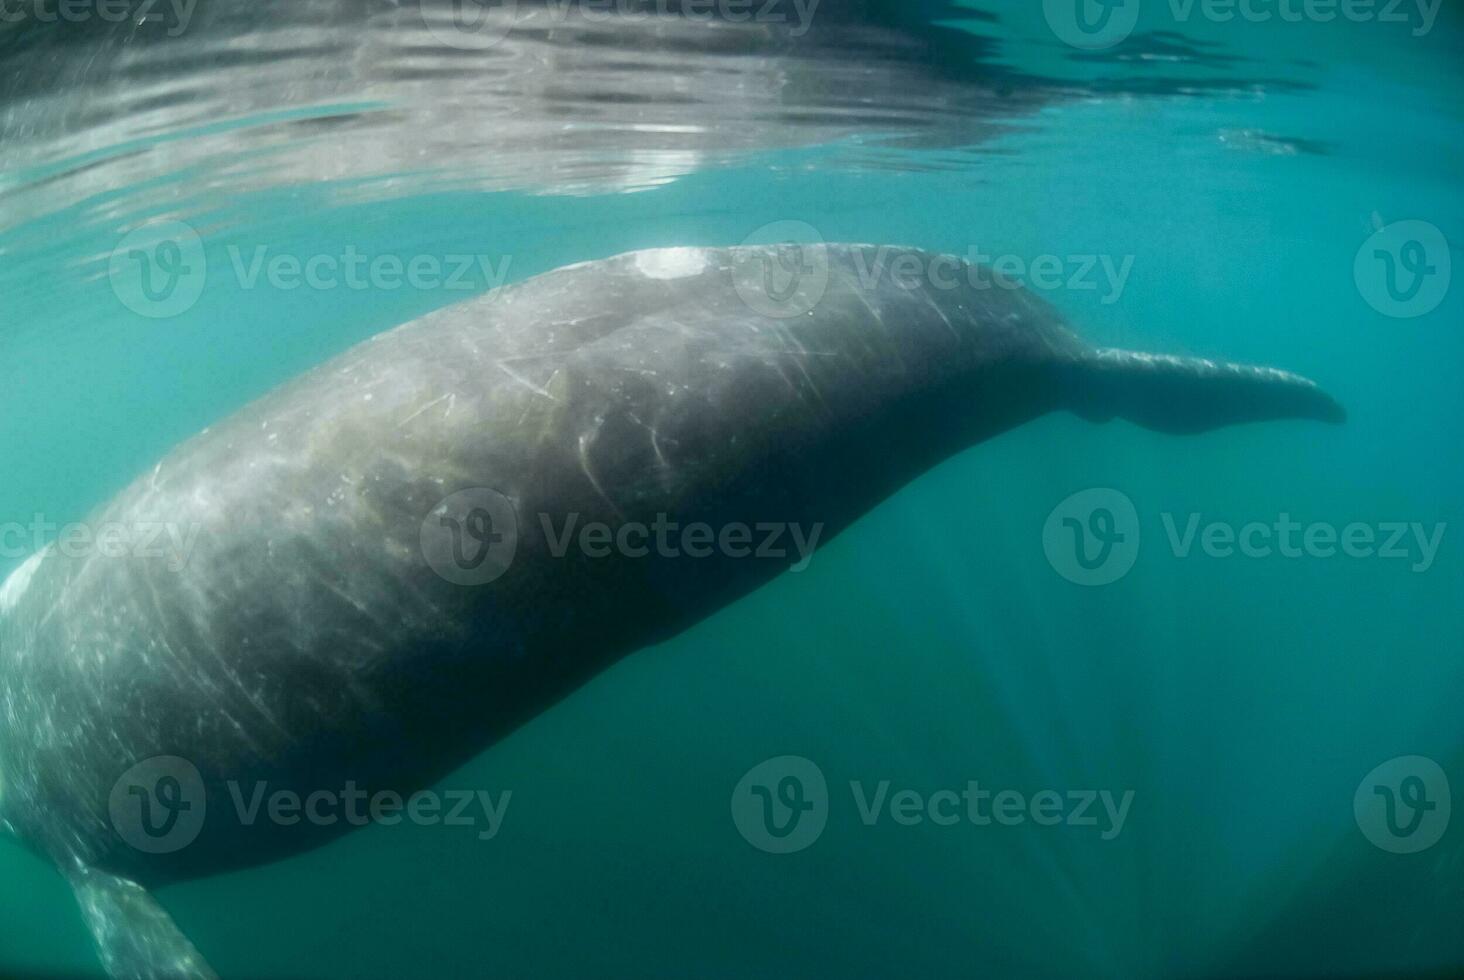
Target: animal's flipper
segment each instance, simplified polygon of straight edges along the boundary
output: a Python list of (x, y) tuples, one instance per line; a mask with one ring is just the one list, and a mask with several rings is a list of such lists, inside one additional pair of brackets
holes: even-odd
[(152, 895), (135, 882), (94, 869), (82, 867), (73, 871), (70, 876), (75, 893), (106, 970), (113, 980), (217, 980), (217, 976)]
[(1278, 369), (1102, 348), (1075, 359), (1067, 383), (1071, 409), (1084, 417), (1099, 420), (1122, 417), (1154, 430), (1172, 433), (1193, 433), (1238, 423), (1295, 418), (1337, 423), (1346, 421), (1346, 410), (1313, 381)]

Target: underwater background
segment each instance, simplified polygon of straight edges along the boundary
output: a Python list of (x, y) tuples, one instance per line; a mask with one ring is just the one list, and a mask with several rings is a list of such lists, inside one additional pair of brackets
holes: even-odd
[[(449, 826), (373, 826), (289, 861), (162, 889), (158, 898), (222, 976), (286, 978), (436, 976), (1314, 976), (1464, 973), (1464, 819), (1448, 803), (1464, 786), (1464, 284), (1449, 284), (1464, 241), (1464, 19), (1457, 7), (1396, 6), (1404, 20), (1281, 18), (1302, 3), (1254, 4), (1275, 17), (1217, 19), (1201, 4), (1146, 2), (1120, 36), (1071, 35), (1072, 4), (823, 3), (805, 33), (701, 23), (672, 8), (621, 31), (612, 20), (522, 32), (486, 49), (453, 49), (394, 2), (200, 3), (188, 24), (6, 22), (0, 39), (0, 525), (80, 521), (182, 440), (356, 341), (500, 283), (637, 248), (806, 239), (900, 244), (1060, 269), (1043, 293), (1090, 343), (1271, 364), (1313, 377), (1349, 408), (1345, 427), (1278, 422), (1183, 438), (1053, 414), (973, 448), (923, 476), (791, 573), (667, 643), (635, 654), (443, 782), (512, 796), (495, 837)], [(0, 841), (0, 976), (102, 976), (69, 886), (45, 861)], [(974, 781), (994, 792), (1131, 795), (1120, 831), (1094, 802), (1095, 823), (1009, 824), (866, 812), (878, 786), (925, 801)], [(335, 256), (474, 258), (462, 283), (287, 286), (247, 275), (253, 256)], [(790, 755), (817, 767), (822, 826), (784, 854), (737, 807), (745, 775)], [(1292, 521), (1304, 528), (1409, 528), (1393, 550), (1253, 554), (1200, 543), (1204, 529)], [(117, 260), (162, 221), (198, 235), (182, 300), (168, 308), (134, 290)], [(1067, 561), (1063, 518), (1094, 488), (1133, 512), (1111, 576)], [(1424, 825), (1378, 824), (1374, 787), (1390, 780)], [(10, 536), (0, 578), (26, 558)]]

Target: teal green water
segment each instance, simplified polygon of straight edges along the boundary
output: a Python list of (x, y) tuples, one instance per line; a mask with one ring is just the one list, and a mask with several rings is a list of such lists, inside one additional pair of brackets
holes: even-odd
[[(438, 193), (345, 205), (316, 188), (249, 195), (203, 228), (211, 268), (264, 240), (285, 252), (510, 255), (509, 279), (638, 247), (737, 243), (769, 221), (805, 220), (827, 239), (907, 243), (965, 254), (1134, 256), (1121, 302), (1067, 289), (1049, 296), (1094, 343), (1275, 364), (1315, 377), (1349, 407), (1345, 428), (1273, 423), (1183, 439), (1053, 415), (961, 454), (878, 508), (811, 562), (669, 643), (637, 654), (453, 775), (444, 785), (513, 791), (501, 833), (489, 842), (452, 827), (373, 827), (285, 863), (165, 889), (159, 897), (224, 977), (537, 976), (1271, 976), (1464, 971), (1464, 816), (1423, 852), (1397, 855), (1371, 844), (1354, 817), (1353, 795), (1372, 768), (1401, 755), (1432, 758), (1464, 794), (1464, 423), (1464, 285), (1418, 319), (1391, 319), (1368, 305), (1354, 278), (1354, 258), (1380, 219), (1429, 221), (1449, 239), (1456, 268), (1464, 241), (1460, 78), (1448, 22), (1423, 42), (1304, 26), (1234, 29), (1229, 43), (1257, 55), (1289, 48), (1317, 63), (1314, 90), (1246, 99), (1094, 98), (1053, 104), (995, 142), (995, 153), (952, 170), (836, 168), (819, 148), (759, 155), (640, 193), (564, 197), (509, 193)], [(79, 520), (183, 438), (350, 344), (456, 298), (437, 290), (241, 290), (225, 277), (181, 318), (151, 321), (120, 306), (100, 265), (117, 235), (80, 208), (7, 233), (27, 244), (0, 273), (7, 309), (0, 341), (0, 521)], [(1114, 840), (1086, 827), (864, 822), (852, 788), (880, 782), (926, 794), (967, 784), (1022, 791), (1133, 790), (1131, 812)], [(1162, 515), (1241, 525), (1289, 514), (1301, 522), (1447, 525), (1431, 567), (1383, 558), (1174, 555)], [(99, 976), (89, 939), (62, 878), (17, 847), (0, 843), (0, 973)], [(1091, 589), (1060, 578), (1043, 553), (1043, 523), (1063, 499), (1090, 487), (1116, 488), (1136, 504), (1144, 540), (1132, 573)], [(829, 782), (828, 827), (797, 854), (767, 854), (743, 840), (730, 814), (734, 786), (758, 762), (791, 753), (815, 761)], [(1272, 153), (1216, 135), (1251, 130), (1325, 142), (1330, 153)]]

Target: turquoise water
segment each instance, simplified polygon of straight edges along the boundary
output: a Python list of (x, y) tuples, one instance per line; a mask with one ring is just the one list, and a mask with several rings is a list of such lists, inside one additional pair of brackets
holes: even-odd
[[(216, 271), (262, 244), (288, 255), (489, 255), (512, 282), (558, 266), (651, 246), (737, 244), (772, 222), (804, 221), (827, 240), (905, 243), (965, 255), (1132, 257), (1122, 294), (1061, 288), (1047, 295), (1092, 343), (1273, 364), (1314, 377), (1348, 406), (1346, 427), (1281, 422), (1182, 438), (1050, 415), (953, 458), (874, 511), (811, 562), (668, 643), (634, 655), (443, 783), (513, 793), (500, 834), (487, 842), (453, 827), (374, 826), (282, 863), (164, 889), (158, 896), (223, 977), (564, 976), (1306, 976), (1464, 971), (1464, 819), (1456, 813), (1435, 845), (1404, 855), (1373, 845), (1354, 811), (1354, 794), (1376, 766), (1405, 755), (1432, 759), (1464, 793), (1464, 571), (1463, 290), (1457, 282), (1427, 314), (1400, 320), (1369, 304), (1377, 286), (1353, 265), (1378, 223), (1427, 221), (1451, 244), (1428, 258), (1458, 266), (1464, 235), (1460, 17), (1449, 9), (1425, 38), (1379, 24), (1183, 24), (1184, 36), (1210, 43), (1266, 83), (1191, 95), (1102, 82), (1144, 75), (1112, 52), (1084, 61), (1050, 37), (1035, 6), (957, 29), (1003, 42), (1002, 62), (1073, 85), (967, 148), (864, 148), (873, 131), (794, 146), (752, 147), (638, 190), (564, 193), (413, 183), (357, 195), (328, 180), (283, 180), (194, 197), (159, 156), (157, 180), (184, 188), (161, 203), (139, 184), (34, 206), (9, 183), (1, 238), (0, 521), (80, 520), (181, 440), (348, 345), (469, 294), (441, 289), (246, 289), (234, 275), (211, 275), (197, 303), (177, 317), (150, 320), (120, 303), (105, 262), (122, 235), (153, 215), (188, 218)], [(925, 797), (975, 781), (993, 790), (1134, 793), (1122, 831), (1106, 841), (1099, 827), (865, 822), (858, 801), (880, 781)], [(0, 842), (0, 973), (99, 977), (100, 969), (66, 883), (37, 857)], [(1164, 520), (1205, 524), (1446, 525), (1431, 565), (1404, 558), (1176, 555)], [(742, 837), (730, 811), (739, 779), (760, 762), (792, 754), (813, 761), (828, 781), (827, 827), (795, 854), (768, 854)], [(1062, 578), (1044, 549), (1044, 524), (1061, 501), (1088, 488), (1112, 488), (1134, 503), (1143, 540), (1130, 573), (1088, 588)]]

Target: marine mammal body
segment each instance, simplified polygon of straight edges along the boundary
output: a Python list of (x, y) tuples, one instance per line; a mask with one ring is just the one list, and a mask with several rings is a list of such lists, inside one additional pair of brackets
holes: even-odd
[[(1066, 409), (1096, 420), (1122, 416), (1165, 431), (1193, 432), (1233, 422), (1290, 417), (1341, 421), (1341, 408), (1310, 381), (1277, 370), (1089, 348), (1047, 304), (1022, 289), (976, 289), (967, 276), (906, 278), (883, 272), (904, 255), (928, 269), (960, 261), (913, 250), (830, 245), (822, 248), (659, 249), (561, 269), (421, 318), (350, 349), (182, 445), (93, 516), (93, 524), (198, 528), (184, 566), (135, 555), (37, 556), (0, 588), (0, 819), (72, 878), (108, 968), (115, 976), (207, 975), (207, 966), (144, 888), (285, 856), (344, 828), (239, 824), (224, 787), (232, 781), (310, 792), (354, 783), (367, 791), (421, 789), (634, 649), (669, 637), (775, 576), (797, 558), (750, 553), (702, 558), (557, 549), (551, 531), (577, 521), (618, 528), (669, 516), (681, 524), (821, 527), (824, 542), (938, 460), (1044, 413)], [(145, 853), (122, 838), (109, 805), (120, 776), (157, 756), (181, 756), (197, 769), (211, 806), (195, 839), (172, 853)], [(514, 537), (511, 559), (487, 556), (507, 531)], [(440, 564), (450, 546), (469, 585)]]

